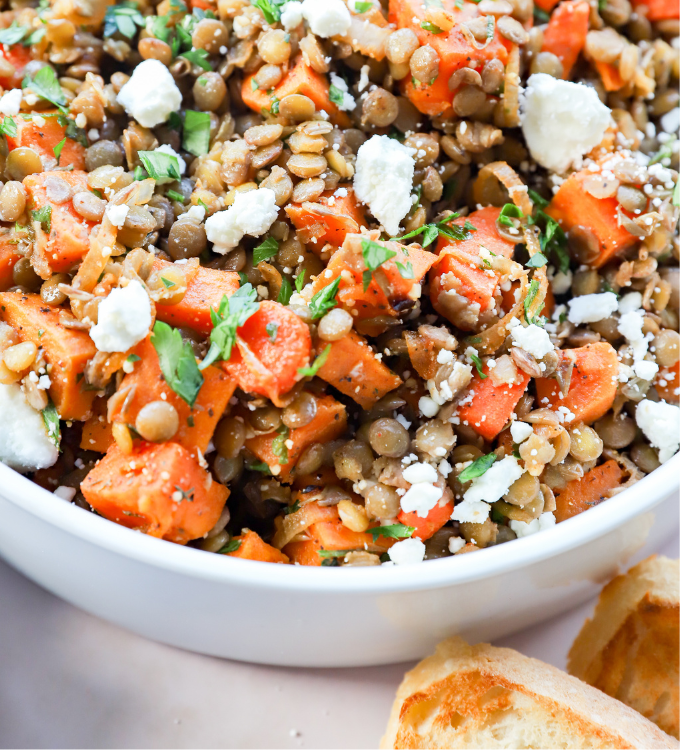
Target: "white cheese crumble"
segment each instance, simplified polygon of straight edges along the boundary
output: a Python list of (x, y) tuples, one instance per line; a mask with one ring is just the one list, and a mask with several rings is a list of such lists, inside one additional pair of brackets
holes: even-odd
[(569, 322), (578, 325), (600, 321), (609, 317), (617, 311), (619, 303), (616, 295), (612, 292), (603, 292), (605, 293), (588, 294), (575, 297), (568, 301), (569, 310), (568, 317)]
[(519, 444), (528, 439), (533, 432), (533, 425), (519, 421), (515, 421), (511, 424), (510, 431), (514, 443)]
[(555, 525), (556, 521), (554, 514), (551, 512), (542, 513), (538, 518), (537, 518), (528, 523), (520, 521), (512, 520), (508, 523), (510, 527), (515, 533), (518, 539), (547, 529)]
[(559, 295), (566, 294), (571, 288), (573, 280), (573, 274), (569, 269), (565, 272), (559, 271), (555, 272), (554, 269), (549, 269), (548, 274), (552, 290), (555, 295)]
[(633, 358), (635, 362), (643, 360), (648, 348), (648, 340), (642, 331), (643, 319), (643, 314), (637, 310), (632, 310), (621, 315), (617, 328), (620, 333), (625, 337), (632, 350)]
[(302, 3), (297, 0), (291, 0), (291, 2), (286, 3), (281, 14), (281, 22), (286, 31), (291, 31), (298, 27), (303, 22)]
[(136, 66), (130, 79), (121, 89), (117, 96), (117, 101), (125, 108), (126, 112), (144, 127), (152, 128), (166, 121), (171, 113), (179, 110), (182, 102), (182, 95), (167, 67), (157, 60), (153, 59), (148, 59), (143, 61)]
[(374, 135), (360, 147), (357, 154), (354, 186), (356, 197), (362, 202), (368, 205), (372, 214), (384, 227), (387, 232), (393, 236), (399, 232), (399, 223), (407, 214), (411, 208), (411, 194), (414, 171), (413, 155), (415, 151), (384, 135)]
[(646, 360), (641, 360), (634, 363), (633, 368), (636, 375), (643, 380), (652, 381), (655, 377), (659, 370), (659, 366), (654, 362)]
[(401, 498), (400, 502), (401, 508), (405, 513), (416, 512), (419, 517), (425, 518), (441, 498), (443, 494), (443, 490), (431, 484), (423, 482), (414, 484), (409, 489)]
[(440, 406), (433, 399), (428, 396), (422, 396), (419, 400), (418, 405), (419, 409), (422, 414), (427, 417), (434, 417), (438, 413)]
[(200, 223), (202, 223), (205, 218), (206, 211), (204, 207), (200, 206), (192, 206), (182, 216), (194, 219)]
[(338, 35), (346, 35), (351, 25), (351, 16), (345, 4), (340, 0), (305, 0), (302, 4), (302, 14), (307, 21), (312, 32), (323, 39)]
[(367, 88), (370, 83), (369, 75), (370, 69), (369, 65), (363, 65), (360, 70), (360, 78), (358, 83), (357, 88), (359, 92), (363, 92)]
[(120, 205), (109, 205), (106, 210), (106, 214), (111, 224), (119, 228), (123, 228), (128, 212), (129, 214), (129, 206), (124, 204)]
[(524, 470), (514, 456), (507, 456), (500, 461), (496, 461), (483, 475), (472, 480), (471, 485), (463, 496), (465, 501), (473, 501), (482, 500), (488, 503), (495, 502), (508, 492), (509, 487), (523, 474)]
[[(155, 151), (176, 157), (180, 175), (184, 175), (186, 171), (186, 163), (179, 153), (178, 153), (169, 145), (165, 144), (158, 147)], [(175, 181), (169, 177), (164, 177), (157, 180), (157, 184), (165, 184)]]
[(525, 90), (520, 96), (520, 120), (527, 145), (533, 158), (540, 164), (551, 171), (563, 173), (572, 165), (578, 166), (582, 156), (600, 143), (611, 120), (611, 110), (601, 102), (594, 88), (578, 83), (557, 79), (547, 74), (539, 73), (530, 76)]
[(426, 549), (424, 544), (420, 539), (414, 538), (408, 538), (394, 544), (388, 551), (390, 559), (397, 565), (403, 565), (419, 563), (423, 561)]
[(675, 107), (660, 118), (660, 125), (664, 132), (675, 135), (680, 127), (680, 108)]
[(72, 487), (64, 486), (59, 486), (54, 490), (53, 494), (59, 498), (67, 501), (68, 502), (72, 502), (76, 494), (76, 489)]
[(404, 479), (411, 484), (424, 483), (434, 483), (437, 479), (437, 473), (433, 466), (426, 463), (417, 462), (412, 464), (403, 470), (402, 474)]
[(542, 359), (545, 355), (554, 350), (554, 346), (550, 340), (548, 333), (542, 328), (534, 324), (525, 327), (520, 324), (516, 324), (510, 330), (514, 345), (521, 348), (528, 353), (532, 355), (538, 360)]
[(330, 74), (330, 79), (331, 85), (340, 91), (343, 96), (343, 102), (337, 105), (341, 111), (352, 111), (356, 106), (356, 102), (353, 96), (349, 92), (348, 86), (346, 82), (343, 78), (332, 72)]
[(663, 463), (672, 457), (678, 450), (680, 446), (680, 407), (663, 402), (654, 402), (647, 399), (640, 401), (636, 409), (636, 422), (653, 447), (659, 450), (659, 461)]
[(462, 549), (466, 544), (465, 540), (462, 538), (453, 536), (449, 538), (448, 546), (450, 553), (454, 554)]
[(151, 325), (151, 308), (148, 294), (139, 281), (133, 280), (125, 287), (114, 288), (98, 307), (98, 322), (90, 331), (90, 336), (100, 352), (126, 352), (144, 338), (147, 334)]
[(237, 193), (234, 202), (228, 209), (215, 213), (206, 220), (205, 225), (207, 239), (214, 243), (213, 250), (218, 253), (225, 254), (238, 245), (244, 235), (249, 235), (257, 237), (267, 232), (278, 216), (278, 210), (275, 193), (270, 189), (264, 188), (243, 193)]
[(642, 306), (642, 294), (639, 292), (631, 292), (621, 297), (618, 304), (618, 312), (622, 315), (626, 313), (639, 310)]
[(32, 471), (53, 466), (59, 455), (57, 448), (49, 437), (41, 414), (29, 405), (19, 384), (0, 384), (0, 444), (0, 461), (20, 472)]
[(9, 116), (15, 116), (19, 114), (23, 93), (21, 89), (13, 89), (3, 94), (0, 100), (0, 113)]
[(450, 519), (461, 522), (476, 523), (483, 524), (489, 516), (491, 507), (488, 503), (478, 500), (464, 500), (455, 507)]

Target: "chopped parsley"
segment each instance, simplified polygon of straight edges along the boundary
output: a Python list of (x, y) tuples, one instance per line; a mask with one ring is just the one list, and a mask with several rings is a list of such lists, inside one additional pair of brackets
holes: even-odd
[(368, 2), (361, 0), (359, 0), (354, 3), (354, 9), (357, 14), (362, 14), (370, 10), (373, 6), (373, 2)]
[(16, 124), (12, 117), (6, 115), (0, 125), (0, 134), (11, 137), (13, 138), (17, 136), (17, 129)]
[(46, 205), (39, 209), (31, 212), (32, 219), (39, 222), (43, 231), (49, 233), (51, 230), (51, 223), (52, 205)]
[(226, 554), (237, 551), (241, 545), (241, 540), (237, 539), (231, 539), (227, 544), (218, 551), (218, 554)]
[(325, 347), (323, 352), (318, 356), (310, 367), (298, 368), (298, 374), (304, 377), (314, 377), (325, 363), (329, 355), (331, 348), (330, 344)]
[(212, 66), (208, 61), (208, 52), (204, 49), (192, 49), (185, 52), (181, 53), (180, 57), (182, 57), (206, 71), (212, 71)]
[(50, 400), (45, 408), (41, 411), (44, 424), (49, 438), (59, 450), (60, 447), (61, 436), (60, 427), (60, 420), (59, 415), (53, 402)]
[(374, 543), (380, 535), (387, 538), (401, 539), (411, 537), (416, 528), (399, 523), (390, 525), (380, 526), (368, 529), (368, 531), (373, 537)]
[(422, 29), (423, 29), (433, 34), (438, 34), (442, 33), (442, 29), (436, 25), (428, 21), (423, 21), (420, 25)]
[(478, 374), (481, 379), (485, 379), (489, 376), (483, 373), (483, 364), (481, 359), (478, 354), (471, 353), (467, 356), (469, 356), (475, 366)]
[(529, 310), (539, 290), (540, 286), (539, 281), (533, 278), (530, 283), (528, 291), (524, 301), (524, 307), (525, 317), (528, 324), (540, 324), (540, 313), (543, 308), (543, 304), (540, 305), (539, 309), (533, 317), (530, 314)]
[(289, 438), (290, 431), (288, 427), (282, 424), (277, 429), (277, 437), (273, 439), (271, 447), (272, 453), (278, 458), (278, 462), (280, 465), (284, 465), (288, 463), (288, 449), (286, 445), (286, 442)]
[(127, 1), (123, 1), (115, 5), (109, 6), (106, 11), (104, 26), (104, 38), (109, 37), (119, 32), (130, 40), (136, 33), (138, 27), (142, 29), (145, 25), (145, 18), (140, 12), (136, 3)]
[(165, 152), (157, 151), (139, 151), (138, 154), (149, 176), (157, 181), (162, 180), (180, 180), (181, 177), (178, 158), (174, 155), (163, 153)]
[(225, 361), (230, 359), (233, 346), (236, 340), (236, 331), (260, 308), (257, 299), (257, 293), (250, 283), (246, 283), (229, 298), (224, 294), (217, 311), (211, 308), (211, 317), (214, 327), (210, 335), (210, 347), (206, 356), (200, 366), (201, 371), (218, 359)]
[(547, 264), (547, 259), (542, 252), (537, 252), (526, 262), (525, 266), (528, 268), (539, 268)]
[(501, 210), (498, 221), (505, 226), (516, 227), (512, 219), (520, 219), (524, 217), (522, 210), (519, 207), (512, 203), (506, 203)]
[(164, 378), (169, 387), (190, 406), (194, 406), (198, 393), (203, 383), (203, 377), (198, 368), (193, 350), (190, 343), (183, 341), (180, 332), (163, 322), (158, 320), (154, 323), (153, 334), (150, 339), (158, 355), (160, 367)]
[(317, 319), (322, 317), (337, 305), (336, 296), (340, 283), (340, 277), (337, 277), (332, 283), (325, 287), (314, 295), (309, 303), (309, 307), (312, 314), (312, 319)]
[(31, 91), (39, 97), (51, 103), (60, 110), (61, 113), (65, 115), (68, 111), (66, 98), (57, 79), (55, 72), (50, 66), (45, 66), (38, 71), (33, 77), (26, 75), (22, 82), (22, 88)]
[(304, 281), (306, 270), (307, 269), (303, 269), (296, 278), (295, 281), (295, 287), (297, 292), (300, 293), (304, 286)]
[(26, 35), (30, 30), (28, 26), (21, 26), (15, 21), (7, 28), (0, 30), (0, 44), (5, 44), (10, 46), (23, 40)]
[(458, 481), (463, 484), (475, 478), (482, 476), (491, 466), (497, 460), (497, 455), (493, 452), (476, 459), (468, 466), (464, 469), (458, 477)]
[(266, 323), (265, 329), (269, 338), (272, 343), (276, 342), (278, 332), (279, 324), (274, 322)]
[(184, 149), (196, 156), (200, 156), (208, 153), (210, 136), (210, 113), (187, 110), (185, 114), (182, 145)]
[(362, 249), (362, 253), (367, 270), (363, 274), (363, 288), (365, 292), (368, 288), (372, 279), (372, 273), (389, 260), (393, 258), (397, 255), (396, 251), (390, 250), (382, 245), (371, 240), (361, 240)]
[(278, 22), (281, 17), (281, 11), (280, 7), (286, 0), (251, 0), (251, 4), (261, 10), (267, 23), (271, 25)]
[(266, 239), (258, 246), (254, 249), (253, 258), (253, 262), (255, 266), (264, 261), (275, 256), (278, 252), (279, 244), (274, 238), (270, 237)]
[(460, 241), (470, 239), (472, 231), (476, 231), (476, 228), (466, 219), (463, 227), (456, 225), (451, 225), (451, 222), (459, 217), (459, 213), (453, 213), (436, 223), (425, 224), (421, 227), (406, 234), (399, 238), (390, 238), (393, 240), (401, 241), (423, 234), (422, 248), (427, 247), (435, 241), (441, 235), (456, 241)]
[(166, 196), (171, 200), (179, 202), (183, 204), (185, 203), (185, 199), (183, 195), (173, 190), (167, 190)]
[(414, 272), (413, 267), (411, 262), (409, 260), (405, 265), (397, 261), (395, 264), (402, 278), (410, 280), (414, 278)]
[(344, 103), (344, 98), (345, 94), (343, 90), (336, 86), (331, 83), (329, 90), (329, 97), (331, 101), (335, 104), (341, 108)]
[(64, 137), (53, 149), (54, 154), (58, 165), (60, 160), (61, 153), (66, 142), (66, 137)]

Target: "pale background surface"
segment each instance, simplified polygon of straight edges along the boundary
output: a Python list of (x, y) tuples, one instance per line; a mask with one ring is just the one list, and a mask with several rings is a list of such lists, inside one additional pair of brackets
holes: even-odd
[[(395, 692), (403, 673), (411, 664), (360, 669), (293, 669), (264, 667), (205, 657), (146, 640), (92, 617), (50, 595), (0, 561), (0, 747), (73, 748), (376, 748), (384, 729)], [(591, 602), (567, 614), (497, 642), (564, 668), (568, 648), (593, 606)], [(678, 540), (660, 552), (678, 558)]]

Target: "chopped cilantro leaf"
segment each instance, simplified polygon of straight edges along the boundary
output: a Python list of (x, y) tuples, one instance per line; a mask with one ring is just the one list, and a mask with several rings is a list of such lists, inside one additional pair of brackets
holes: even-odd
[(56, 407), (50, 399), (47, 406), (42, 411), (42, 418), (49, 438), (59, 450), (60, 446), (61, 435), (60, 428), (60, 419)]
[(48, 233), (51, 231), (51, 223), (52, 205), (47, 205), (37, 210), (33, 210), (31, 213), (33, 220), (40, 222), (42, 230)]
[(206, 356), (200, 366), (201, 371), (218, 359), (225, 361), (230, 359), (233, 346), (236, 341), (236, 331), (260, 308), (257, 299), (257, 293), (250, 283), (246, 283), (229, 298), (224, 295), (217, 311), (211, 308), (211, 317), (214, 327), (210, 335), (210, 347)]
[(284, 305), (288, 305), (293, 292), (291, 284), (287, 277), (283, 277), (281, 287), (276, 301)]
[(129, 39), (133, 38), (137, 31), (137, 27), (143, 28), (145, 24), (144, 16), (140, 12), (136, 3), (130, 2), (122, 2), (115, 5), (109, 6), (106, 11), (104, 26), (104, 38), (109, 37), (118, 32)]
[(373, 537), (374, 543), (380, 535), (387, 538), (401, 539), (411, 537), (416, 528), (399, 523), (390, 525), (380, 526), (368, 529), (368, 531)]
[(312, 319), (316, 319), (320, 318), (337, 305), (336, 296), (340, 283), (340, 277), (337, 277), (333, 282), (315, 294), (310, 301), (309, 307), (312, 314)]
[(304, 286), (304, 281), (306, 270), (307, 269), (303, 269), (296, 278), (295, 281), (295, 287), (297, 292), (300, 293)]
[(458, 477), (458, 481), (463, 484), (475, 478), (482, 476), (491, 466), (497, 460), (497, 455), (493, 452), (476, 459), (468, 466), (464, 469)]
[(173, 155), (164, 153), (156, 150), (157, 151), (139, 151), (138, 154), (149, 176), (155, 180), (180, 180), (181, 176), (179, 166), (178, 158)]
[(298, 374), (304, 377), (314, 377), (325, 363), (329, 355), (331, 348), (330, 344), (325, 347), (323, 352), (318, 356), (310, 367), (298, 368)]
[(208, 60), (208, 52), (204, 49), (192, 49), (179, 55), (194, 64), (207, 71), (212, 71), (212, 67)]
[(526, 262), (525, 266), (528, 268), (539, 268), (547, 264), (547, 258), (541, 252), (537, 252)]
[(231, 539), (227, 544), (218, 551), (218, 554), (226, 554), (231, 553), (236, 551), (240, 548), (241, 544), (241, 540), (237, 539)]
[(440, 34), (443, 30), (438, 26), (428, 21), (423, 21), (420, 25), (422, 29), (423, 29), (433, 34)]
[(59, 164), (61, 153), (66, 142), (66, 136), (53, 148), (53, 151), (57, 161), (57, 164)]
[(284, 425), (280, 425), (277, 429), (277, 437), (273, 439), (271, 446), (272, 453), (276, 456), (280, 465), (284, 465), (288, 463), (288, 450), (286, 443), (289, 437), (290, 431), (288, 427)]
[(272, 343), (275, 343), (276, 341), (279, 325), (280, 324), (273, 322), (269, 322), (271, 323), (266, 324), (265, 329), (269, 338)]
[(279, 244), (272, 236), (266, 239), (258, 246), (254, 249), (253, 258), (253, 262), (255, 266), (264, 261), (275, 256), (278, 252)]
[(57, 79), (55, 72), (50, 66), (45, 66), (38, 71), (33, 77), (26, 75), (22, 82), (22, 88), (27, 89), (31, 91), (41, 98), (51, 103), (59, 109), (65, 115), (68, 111), (66, 98)]
[(180, 332), (162, 321), (155, 321), (151, 341), (158, 355), (160, 367), (165, 380), (170, 388), (188, 404), (193, 407), (200, 389), (203, 383), (203, 377), (200, 372), (190, 343), (183, 341)]
[(200, 156), (208, 153), (210, 136), (210, 113), (187, 110), (185, 114), (182, 145), (186, 150), (196, 156)]

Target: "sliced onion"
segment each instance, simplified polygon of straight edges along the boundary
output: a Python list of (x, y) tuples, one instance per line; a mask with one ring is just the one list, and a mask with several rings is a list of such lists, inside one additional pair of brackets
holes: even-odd
[[(539, 314), (544, 304), (548, 289), (547, 266), (545, 265), (534, 270), (532, 281), (536, 279), (539, 283), (539, 288), (537, 293), (526, 311), (526, 317), (532, 319)], [(524, 226), (524, 239), (530, 258), (541, 251), (540, 243), (538, 239), (538, 229), (534, 226)]]
[(519, 46), (513, 45), (509, 55), (505, 70), (504, 89), (502, 101), (504, 125), (506, 127), (518, 127), (520, 123), (519, 113), (520, 55)]
[(533, 204), (528, 195), (528, 189), (514, 170), (504, 161), (497, 161), (486, 165), (481, 169), (473, 184), (473, 201), (484, 206), (494, 202), (485, 197), (497, 191), (496, 181), (500, 182), (507, 190), (513, 203), (521, 209), (525, 216), (530, 216), (533, 211)]
[(526, 297), (528, 289), (528, 274), (522, 274), (520, 281), (520, 288), (519, 299), (510, 311), (501, 319), (492, 326), (480, 333), (466, 339), (466, 343), (476, 349), (480, 355), (488, 355), (492, 354), (503, 345), (508, 334), (508, 327), (513, 319), (520, 318), (523, 313), (524, 301)]
[(285, 516), (283, 519), (272, 540), (272, 545), (278, 549), (282, 549), (287, 544), (318, 520), (318, 515), (310, 502), (304, 505), (298, 510)]

